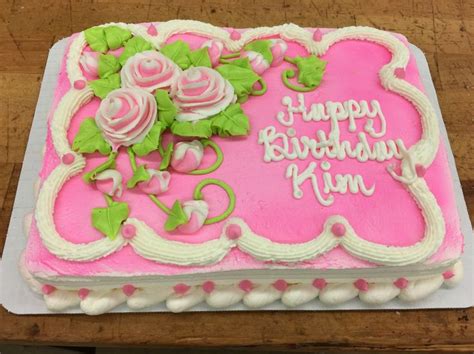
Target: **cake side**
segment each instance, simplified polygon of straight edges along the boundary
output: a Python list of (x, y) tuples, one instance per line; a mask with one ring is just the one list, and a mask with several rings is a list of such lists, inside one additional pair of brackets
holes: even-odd
[[(80, 203), (81, 197), (93, 206), (104, 204), (102, 196), (76, 176), (67, 182), (50, 209), (54, 211), (53, 226), (66, 241), (51, 237), (55, 232), (41, 234), (33, 222), (26, 257), (26, 266), (37, 277), (53, 283), (65, 278), (75, 284), (96, 279), (133, 279), (135, 284), (154, 276), (158, 279), (189, 274), (213, 274), (233, 271), (251, 275), (253, 270), (277, 269), (298, 279), (298, 271), (307, 270), (326, 278), (329, 273), (343, 279), (345, 272), (351, 288), (354, 278), (379, 279), (406, 274), (416, 277), (443, 273), (458, 259), (462, 249), (462, 240), (443, 143), (437, 151), (438, 136), (436, 118), (422, 90), (416, 65), (404, 43), (391, 34), (367, 28), (351, 28), (332, 31), (320, 31), (321, 39), (313, 38), (312, 33), (292, 25), (244, 31), (241, 40), (228, 38), (229, 32), (197, 23), (180, 21), (154, 25), (158, 29), (156, 37), (146, 31), (148, 26), (130, 25), (131, 29), (158, 47), (166, 41), (184, 40), (195, 50), (207, 39), (194, 34), (174, 35), (174, 31), (196, 33), (220, 40), (233, 52), (248, 42), (261, 38), (285, 38), (287, 57), (308, 56), (305, 47), (328, 62), (322, 82), (313, 93), (297, 93), (281, 82), (281, 72), (293, 66), (285, 63), (261, 73), (268, 90), (262, 97), (252, 97), (241, 105), (250, 122), (249, 137), (236, 139), (212, 138), (223, 152), (225, 162), (209, 177), (226, 181), (235, 195), (235, 208), (230, 218), (202, 228), (190, 235), (163, 230), (165, 219), (151, 202), (137, 194), (122, 197), (134, 214), (125, 224), (117, 238), (109, 240), (83, 220), (90, 220), (90, 211)], [(329, 152), (315, 151), (312, 156), (300, 156), (291, 149), (282, 149), (280, 143), (303, 144), (305, 137), (313, 136), (319, 123), (328, 137), (335, 129), (330, 123), (336, 123), (340, 140), (354, 144), (361, 143), (361, 134), (355, 134), (349, 118), (304, 121), (302, 112), (314, 103), (329, 101), (352, 106), (355, 128), (361, 128), (356, 119), (363, 119), (360, 108), (366, 101), (374, 112), (362, 130), (373, 142), (380, 141), (372, 161), (361, 156), (340, 160)], [(84, 159), (70, 148), (85, 117), (97, 115), (100, 100), (86, 87), (67, 88), (69, 83), (59, 78), (66, 94), (54, 111), (60, 121), (68, 111), (60, 104), (92, 100), (73, 116), (67, 134), (48, 142), (42, 179), (47, 181), (61, 167), (89, 171), (107, 160), (97, 155)], [(324, 180), (320, 190), (311, 183), (298, 183), (295, 171), (310, 170), (319, 155), (323, 177), (352, 173), (360, 178), (354, 193), (324, 193), (324, 187), (330, 188), (328, 180)], [(165, 205), (171, 205), (176, 198), (183, 200), (193, 194), (194, 185), (203, 179), (173, 173), (170, 189), (160, 198)], [(204, 193), (212, 213), (219, 214), (225, 211), (229, 199), (225, 192), (209, 188)], [(126, 154), (120, 154), (116, 162), (124, 180), (131, 180), (132, 173)], [(78, 55), (69, 51), (69, 60), (65, 65), (73, 85), (80, 80), (71, 63)], [(154, 152), (137, 162), (159, 167), (161, 160), (158, 153)], [(202, 166), (212, 165), (214, 155), (206, 149)], [(136, 233), (133, 238), (122, 237), (126, 225), (131, 225)], [(392, 158), (402, 162), (401, 174), (389, 166)], [(403, 67), (403, 79), (393, 75), (399, 65)], [(393, 145), (398, 146), (391, 158), (386, 148)], [(394, 211), (387, 199), (404, 208)], [(37, 221), (43, 222), (48, 216), (37, 212)], [(68, 154), (75, 160), (67, 165), (63, 157)], [(360, 217), (360, 211), (367, 208), (374, 212)], [(92, 240), (96, 247), (79, 244)], [(418, 204), (424, 211), (426, 223), (418, 208)], [(391, 52), (369, 41), (388, 47)], [(71, 43), (77, 45), (80, 34)], [(288, 163), (280, 163), (281, 154)], [(400, 94), (412, 101), (418, 110)], [(368, 40), (355, 42), (351, 38)], [(418, 203), (407, 192), (408, 188)]]

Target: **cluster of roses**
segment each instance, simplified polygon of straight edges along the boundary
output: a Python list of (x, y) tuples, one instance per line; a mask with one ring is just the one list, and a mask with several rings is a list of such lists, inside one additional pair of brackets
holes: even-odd
[[(166, 90), (177, 110), (175, 120), (179, 122), (194, 122), (211, 117), (223, 111), (231, 104), (236, 102), (237, 98), (232, 84), (221, 75), (214, 67), (220, 64), (223, 48), (222, 42), (210, 40), (202, 44), (201, 48), (206, 48), (213, 68), (197, 66), (182, 70), (175, 62), (156, 50), (147, 50), (131, 56), (124, 64), (120, 72), (121, 87), (110, 92), (101, 102), (95, 117), (95, 121), (104, 138), (110, 145), (113, 151), (117, 151), (121, 146), (129, 147), (143, 141), (156, 122), (158, 109), (154, 94), (156, 90)], [(170, 163), (173, 170), (183, 173), (188, 173), (199, 168), (204, 154), (204, 146), (199, 140), (179, 142), (175, 145)], [(261, 74), (271, 66), (279, 65), (283, 60), (288, 45), (282, 40), (273, 38), (270, 49), (274, 58), (270, 64), (259, 52), (245, 51), (241, 54), (248, 59), (252, 68), (257, 74)], [(165, 170), (146, 169), (148, 179), (139, 181), (135, 186), (147, 195), (160, 195), (168, 190), (172, 174)], [(183, 203), (183, 210), (190, 222), (177, 228), (180, 232), (189, 233), (197, 231), (203, 224), (208, 214), (207, 204), (202, 201), (192, 200)], [(107, 195), (120, 197), (122, 193), (122, 174), (114, 169), (107, 169), (94, 176), (96, 187)], [(89, 80), (95, 80), (99, 75), (99, 53), (92, 51), (84, 51), (79, 61), (84, 73)], [(124, 48), (120, 48), (107, 53), (119, 57)]]

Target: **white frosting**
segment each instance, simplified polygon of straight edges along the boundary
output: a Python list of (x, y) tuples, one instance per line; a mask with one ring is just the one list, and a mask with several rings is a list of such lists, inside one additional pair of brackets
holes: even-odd
[(439, 274), (418, 278), (408, 279), (408, 286), (401, 290), (393, 284), (396, 278), (385, 278), (373, 281), (368, 279), (369, 285), (366, 291), (358, 290), (353, 283), (355, 279), (338, 280), (332, 280), (321, 291), (311, 285), (312, 277), (293, 282), (282, 292), (267, 282), (259, 284), (257, 280), (253, 281), (254, 287), (246, 293), (235, 284), (227, 282), (220, 284), (218, 281), (211, 293), (206, 293), (200, 285), (195, 285), (183, 294), (176, 294), (172, 286), (156, 285), (145, 285), (137, 288), (130, 296), (126, 296), (120, 287), (105, 286), (91, 291), (82, 301), (79, 297), (77, 289), (58, 289), (44, 296), (48, 308), (53, 311), (61, 311), (79, 304), (82, 310), (89, 315), (97, 315), (108, 311), (125, 302), (131, 309), (140, 310), (166, 301), (166, 305), (169, 310), (175, 312), (185, 311), (205, 301), (208, 305), (214, 308), (225, 308), (241, 302), (250, 308), (259, 308), (270, 304), (281, 299), (282, 303), (289, 307), (293, 307), (305, 304), (315, 300), (318, 296), (321, 302), (328, 305), (337, 305), (358, 297), (361, 301), (373, 305), (385, 303), (397, 297), (404, 301), (416, 301), (428, 296), (443, 285), (450, 287), (455, 284), (452, 280), (459, 276), (456, 272), (462, 271), (461, 261), (449, 268), (455, 273), (453, 277), (443, 281), (443, 276)]

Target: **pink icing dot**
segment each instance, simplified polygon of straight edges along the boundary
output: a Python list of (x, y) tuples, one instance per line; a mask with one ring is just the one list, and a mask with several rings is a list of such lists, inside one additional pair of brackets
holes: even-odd
[(398, 279), (393, 283), (397, 288), (401, 289), (405, 289), (408, 285), (409, 281), (405, 278), (404, 279), (403, 277)]
[(313, 36), (313, 40), (318, 42), (322, 40), (322, 33), (320, 29), (316, 29), (318, 30), (314, 31)]
[(41, 290), (44, 295), (49, 295), (56, 290), (56, 287), (53, 286), (48, 284), (46, 284), (42, 286)]
[(286, 290), (288, 286), (288, 284), (285, 280), (281, 279), (275, 281), (272, 285), (275, 289), (282, 292)]
[(396, 77), (400, 79), (406, 78), (405, 77), (405, 69), (401, 68), (396, 68), (394, 72)]
[(323, 278), (317, 278), (319, 279), (315, 279), (312, 284), (314, 287), (320, 290), (321, 290), (327, 286), (327, 283), (325, 279)]
[(80, 90), (85, 88), (86, 87), (86, 83), (85, 80), (76, 80), (73, 85), (75, 89), (76, 89)]
[(241, 236), (242, 232), (240, 226), (235, 224), (230, 224), (226, 229), (226, 235), (229, 239), (233, 240), (237, 239)]
[(147, 30), (147, 33), (152, 36), (156, 36), (158, 33), (156, 27), (155, 28), (154, 24), (150, 24)]
[(69, 165), (73, 163), (75, 159), (75, 156), (71, 153), (67, 153), (62, 156), (61, 160), (63, 164)]
[(369, 285), (367, 281), (363, 279), (358, 279), (353, 283), (356, 288), (361, 291), (367, 291), (369, 287)]
[(203, 291), (209, 294), (210, 293), (215, 289), (215, 283), (212, 281), (207, 281), (203, 283), (202, 286)]
[(173, 289), (176, 294), (182, 295), (186, 293), (191, 288), (190, 286), (183, 283), (179, 283), (174, 286)]
[(250, 292), (253, 288), (253, 283), (249, 280), (243, 280), (239, 283), (238, 287), (245, 292)]
[(449, 270), (442, 273), (444, 279), (447, 280), (453, 277), (454, 277), (455, 273), (451, 270)]
[(136, 229), (134, 225), (130, 224), (127, 224), (123, 226), (121, 231), (122, 235), (125, 239), (132, 239), (136, 234)]
[(418, 163), (415, 167), (416, 172), (418, 177), (422, 177), (424, 176), (426, 172), (426, 168), (423, 166), (419, 164)]
[(230, 38), (233, 40), (239, 40), (241, 38), (241, 34), (237, 31), (236, 30), (232, 30), (232, 32), (230, 34)]
[(136, 287), (130, 284), (127, 284), (122, 287), (122, 289), (123, 293), (127, 296), (132, 296), (136, 289)]
[(331, 227), (331, 231), (335, 236), (340, 237), (344, 236), (346, 229), (344, 225), (340, 223), (336, 223)]
[(90, 290), (86, 288), (82, 288), (78, 290), (78, 295), (81, 300), (83, 300), (89, 295), (90, 291)]

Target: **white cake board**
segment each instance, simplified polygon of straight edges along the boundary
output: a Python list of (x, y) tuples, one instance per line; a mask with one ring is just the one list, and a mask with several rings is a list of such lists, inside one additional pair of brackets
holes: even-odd
[[(23, 228), (23, 219), (27, 214), (32, 212), (35, 203), (33, 187), (38, 177), (42, 162), (42, 149), (45, 143), (47, 128), (47, 116), (52, 103), (61, 62), (66, 45), (66, 38), (55, 44), (50, 51), (29, 138), (12, 213), (2, 260), (0, 264), (0, 302), (7, 310), (16, 314), (47, 314), (52, 312), (47, 309), (42, 297), (31, 290), (21, 276), (18, 270), (18, 261), (21, 253), (24, 249), (27, 241)], [(315, 300), (290, 310), (320, 311), (325, 310), (358, 310), (395, 309), (464, 308), (474, 306), (474, 252), (472, 228), (447, 134), (441, 115), (438, 102), (426, 59), (421, 50), (411, 44), (411, 49), (415, 56), (419, 69), (420, 75), (428, 96), (434, 107), (438, 117), (441, 130), (441, 134), (446, 146), (461, 223), (461, 228), (465, 238), (465, 248), (463, 258), (465, 277), (461, 283), (454, 289), (442, 288), (429, 297), (414, 303), (405, 303), (396, 299), (388, 303), (375, 306), (366, 304), (356, 299), (337, 306), (330, 307)], [(289, 310), (281, 302), (276, 302), (260, 310)], [(145, 309), (141, 312), (169, 312), (164, 304)], [(194, 307), (189, 311), (217, 311), (204, 303)], [(243, 311), (248, 310), (244, 305), (240, 303), (226, 310), (218, 311)], [(138, 312), (130, 309), (125, 305), (121, 305), (110, 312)], [(82, 313), (79, 308), (66, 311), (63, 313)]]

